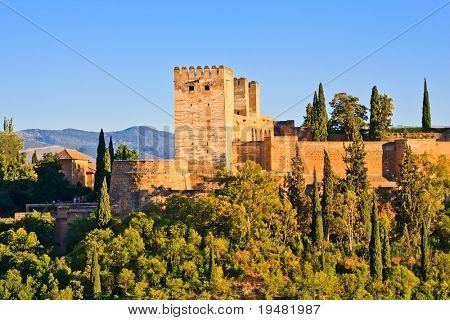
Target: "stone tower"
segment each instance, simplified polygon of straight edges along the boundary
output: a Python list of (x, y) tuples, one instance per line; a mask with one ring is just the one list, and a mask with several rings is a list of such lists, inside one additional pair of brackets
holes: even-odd
[(185, 160), (191, 163), (196, 162), (210, 162), (217, 168), (226, 167), (231, 167), (233, 134), (234, 94), (234, 78), (232, 69), (223, 66), (214, 67), (190, 67), (174, 68), (175, 128), (175, 158)]

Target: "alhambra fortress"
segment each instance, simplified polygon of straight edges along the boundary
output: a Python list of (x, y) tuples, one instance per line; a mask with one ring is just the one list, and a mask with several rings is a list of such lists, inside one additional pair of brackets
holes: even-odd
[[(282, 177), (288, 172), (298, 144), (305, 171), (306, 182), (311, 184), (314, 167), (320, 180), (323, 167), (324, 149), (329, 154), (335, 174), (342, 177), (345, 173), (345, 165), (342, 159), (345, 153), (342, 137), (338, 135), (329, 135), (329, 141), (323, 142), (311, 141), (307, 128), (295, 127), (294, 121), (277, 121), (260, 113), (260, 86), (258, 82), (235, 77), (232, 69), (222, 66), (203, 67), (174, 68), (175, 152), (175, 159), (131, 161), (115, 161), (112, 167), (110, 196), (113, 212), (119, 215), (124, 215), (134, 210), (139, 210), (161, 189), (173, 192), (206, 191), (215, 187), (214, 177), (217, 170), (223, 168), (234, 170), (248, 160), (258, 163), (262, 168)], [(391, 134), (387, 141), (365, 142), (366, 158), (370, 183), (375, 187), (394, 188), (399, 169), (406, 143), (410, 146), (415, 153), (421, 154), (426, 152), (433, 157), (443, 155), (450, 157), (449, 132), (442, 133), (425, 133), (404, 139), (401, 134)]]

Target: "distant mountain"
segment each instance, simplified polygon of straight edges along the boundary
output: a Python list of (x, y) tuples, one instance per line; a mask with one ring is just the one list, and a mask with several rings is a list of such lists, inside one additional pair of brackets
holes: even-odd
[[(112, 136), (115, 149), (121, 144), (125, 144), (129, 147), (138, 150), (141, 159), (169, 158), (173, 158), (174, 154), (174, 135), (171, 133), (154, 129), (144, 126), (136, 126), (121, 131), (109, 132), (105, 132), (105, 138), (107, 146), (111, 135)], [(24, 138), (24, 149), (47, 148), (56, 150), (58, 146), (74, 149), (86, 154), (95, 159), (97, 153), (98, 137), (99, 133), (79, 130), (75, 129), (53, 130), (33, 129), (28, 129), (18, 132)]]

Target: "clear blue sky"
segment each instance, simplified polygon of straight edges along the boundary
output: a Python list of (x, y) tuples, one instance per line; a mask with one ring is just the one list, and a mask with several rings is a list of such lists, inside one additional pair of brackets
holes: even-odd
[[(235, 76), (259, 81), (261, 85), (261, 107), (263, 113), (274, 117), (316, 89), (320, 81), (326, 82), (425, 16), (447, 1), (307, 1), (280, 2), (248, 1), (151, 1), (34, 1), (0, 0), (0, 116), (14, 117), (16, 129), (37, 128), (53, 129), (74, 128), (89, 130), (117, 130), (136, 125), (147, 125), (161, 129), (173, 127), (173, 119), (66, 48), (1, 4), (5, 2), (125, 82), (172, 114), (173, 110), (173, 66), (224, 65), (234, 68)], [(443, 9), (325, 87), (325, 94), (328, 102), (335, 93), (344, 91), (361, 98), (362, 103), (368, 105), (372, 86), (376, 84), (380, 92), (389, 94), (395, 102), (394, 125), (420, 125), (423, 88), (423, 77), (428, 79), (433, 125), (450, 125), (450, 4)], [(278, 118), (299, 120), (303, 118), (306, 100)]]

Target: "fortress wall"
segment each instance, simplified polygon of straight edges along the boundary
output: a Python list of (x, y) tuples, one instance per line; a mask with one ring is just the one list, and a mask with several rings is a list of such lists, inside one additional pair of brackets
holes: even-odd
[[(346, 167), (343, 158), (345, 155), (344, 145), (349, 143), (339, 142), (331, 142), (299, 141), (300, 154), (304, 165), (305, 178), (307, 183), (311, 183), (313, 178), (313, 170), (316, 169), (318, 179), (322, 180), (323, 168), (324, 149), (327, 151), (335, 174), (341, 177), (345, 176), (345, 171)], [(367, 155), (368, 173), (370, 180), (383, 180), (384, 173), (387, 172), (389, 168), (393, 167), (395, 159), (394, 153), (395, 149), (393, 145), (384, 146), (386, 142), (365, 142), (365, 148)], [(266, 153), (270, 154), (270, 162), (267, 167), (278, 174), (284, 174), (291, 170), (291, 160), (295, 155), (295, 146), (297, 142), (297, 138), (288, 136), (282, 137), (277, 137), (267, 142)]]
[(252, 161), (260, 164), (263, 169), (266, 169), (265, 152), (265, 141), (253, 141), (249, 142), (233, 142), (233, 164), (238, 165), (246, 162), (247, 161)]
[(116, 214), (127, 214), (135, 210), (139, 210), (151, 198), (152, 194), (157, 188), (162, 186), (167, 189), (178, 190), (190, 190), (191, 186), (190, 175), (188, 169), (188, 164), (186, 161), (170, 159), (172, 160), (138, 161), (114, 161), (112, 171), (111, 177), (110, 198), (113, 205), (111, 210)]
[(439, 155), (444, 155), (450, 158), (450, 143), (443, 141), (437, 141), (433, 139), (407, 139), (407, 143), (412, 149), (413, 153), (420, 154), (426, 153), (431, 155), (431, 156), (435, 157)]

